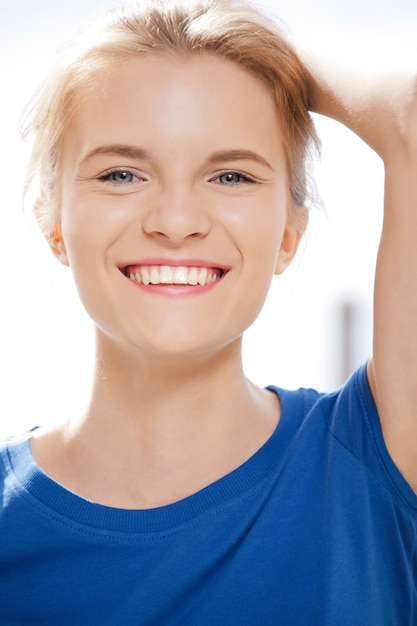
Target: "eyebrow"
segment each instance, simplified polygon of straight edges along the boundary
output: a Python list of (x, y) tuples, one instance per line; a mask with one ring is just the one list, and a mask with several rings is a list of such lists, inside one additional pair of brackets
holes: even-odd
[(263, 157), (257, 153), (249, 150), (239, 149), (235, 150), (218, 151), (212, 154), (208, 159), (209, 163), (226, 162), (240, 160), (250, 160), (258, 163), (266, 167), (271, 170), (273, 169), (270, 163)]
[(130, 145), (120, 144), (111, 144), (97, 147), (88, 152), (86, 156), (82, 159), (81, 164), (96, 156), (121, 156), (133, 159), (144, 159), (149, 160), (151, 157), (150, 153), (144, 149)]
[[(97, 147), (88, 152), (86, 156), (81, 160), (81, 165), (90, 159), (99, 156), (121, 156), (133, 159), (151, 160), (151, 154), (145, 149), (125, 144), (110, 144)], [(239, 160), (250, 160), (258, 163), (271, 170), (273, 169), (270, 163), (263, 157), (256, 152), (250, 150), (238, 149), (233, 150), (227, 150), (217, 151), (210, 155), (208, 163), (229, 162)]]

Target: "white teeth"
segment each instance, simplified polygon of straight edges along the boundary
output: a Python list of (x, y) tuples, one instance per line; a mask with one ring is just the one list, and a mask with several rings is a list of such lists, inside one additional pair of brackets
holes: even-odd
[(142, 281), (145, 286), (149, 285), (151, 279), (149, 271), (147, 269), (143, 268), (141, 272), (142, 280)]
[(175, 268), (174, 269), (174, 283), (177, 284), (187, 284), (188, 280), (188, 272), (187, 268), (180, 266)]
[(151, 268), (150, 279), (151, 284), (159, 284), (160, 282), (160, 273), (156, 267)]
[(150, 284), (156, 285), (160, 284), (173, 285), (190, 285), (194, 286), (198, 285), (203, 286), (216, 282), (220, 277), (220, 272), (206, 267), (162, 266), (155, 266), (141, 267), (133, 271), (129, 271), (129, 278), (134, 282), (140, 283), (146, 286)]
[(167, 284), (172, 284), (174, 279), (174, 275), (172, 269), (168, 266), (162, 266), (160, 272), (160, 283)]
[(204, 286), (207, 282), (207, 276), (208, 272), (207, 268), (201, 268), (198, 278), (198, 284), (201, 284), (199, 285)]
[(198, 270), (195, 268), (191, 268), (188, 273), (188, 283), (191, 285), (196, 285), (198, 284), (199, 274)]

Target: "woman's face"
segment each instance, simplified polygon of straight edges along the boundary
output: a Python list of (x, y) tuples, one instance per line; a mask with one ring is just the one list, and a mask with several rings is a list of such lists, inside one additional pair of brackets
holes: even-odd
[(97, 88), (86, 96), (65, 136), (63, 149), (62, 260), (71, 266), (81, 298), (98, 329), (116, 342), (154, 353), (191, 353), (219, 348), (239, 339), (258, 314), (266, 296), (273, 274), (283, 271), (295, 252), (300, 235), (287, 216), (287, 173), (274, 105), (264, 86), (239, 66), (209, 54), (180, 60), (166, 56), (148, 57), (122, 62), (97, 79)]

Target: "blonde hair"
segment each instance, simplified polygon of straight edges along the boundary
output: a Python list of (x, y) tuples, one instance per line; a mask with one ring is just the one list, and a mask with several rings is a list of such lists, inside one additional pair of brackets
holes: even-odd
[(311, 198), (308, 173), (308, 164), (312, 146), (318, 149), (318, 141), (309, 112), (308, 91), (303, 67), (292, 46), (276, 24), (244, 0), (197, 0), (191, 3), (180, 0), (152, 0), (138, 4), (132, 3), (114, 8), (61, 50), (56, 67), (39, 91), (27, 113), (23, 126), (23, 137), (34, 135), (34, 143), (26, 181), (26, 191), (35, 179), (39, 179), (39, 195), (37, 209), (44, 232), (52, 234), (60, 215), (61, 177), (61, 150), (62, 140), (71, 119), (103, 71), (113, 63), (128, 58), (165, 53), (186, 56), (208, 52), (237, 63), (255, 76), (266, 86), (276, 106), (287, 163), (290, 204), (290, 211), (308, 205)]

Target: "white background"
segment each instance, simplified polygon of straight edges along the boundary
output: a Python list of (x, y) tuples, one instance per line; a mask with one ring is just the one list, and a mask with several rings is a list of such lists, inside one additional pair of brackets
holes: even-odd
[[(68, 270), (55, 261), (41, 238), (30, 212), (22, 208), (22, 186), (29, 149), (19, 141), (18, 122), (23, 106), (46, 71), (59, 44), (101, 9), (115, 3), (96, 0), (0, 0), (0, 173), (1, 195), (0, 224), (0, 282), (2, 293), (0, 312), (0, 434), (15, 432), (34, 424), (47, 423), (77, 411), (86, 397), (93, 358), (93, 340), (91, 324), (81, 308)], [(371, 310), (373, 273), (382, 212), (382, 166), (377, 157), (352, 134), (333, 122), (317, 117), (318, 130), (323, 140), (323, 158), (316, 168), (316, 176), (325, 211), (313, 213), (305, 246), (287, 274), (274, 282), (264, 310), (256, 324), (248, 331), (245, 346), (245, 364), (248, 375), (260, 385), (273, 383), (288, 387), (313, 386), (327, 391), (342, 382), (342, 347), (339, 329), (341, 303), (353, 303), (356, 311), (354, 366), (367, 358), (371, 349)], [(293, 35), (299, 39), (312, 33), (351, 33), (354, 48), (356, 33), (374, 33), (390, 38), (415, 36), (417, 32), (417, 3), (413, 0), (288, 0), (284, 2), (269, 0), (261, 4), (285, 21)]]

